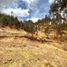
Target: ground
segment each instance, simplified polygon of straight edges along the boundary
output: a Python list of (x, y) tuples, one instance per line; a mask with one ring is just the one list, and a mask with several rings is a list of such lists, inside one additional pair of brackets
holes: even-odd
[(32, 40), (26, 37), (22, 37), (28, 34), (24, 31), (20, 30), (21, 31), (6, 29), (0, 29), (0, 67), (67, 67), (67, 51), (62, 48), (64, 45), (64, 43), (60, 42), (60, 43), (56, 41), (55, 43), (55, 41), (49, 42), (44, 42), (44, 43), (34, 40)]

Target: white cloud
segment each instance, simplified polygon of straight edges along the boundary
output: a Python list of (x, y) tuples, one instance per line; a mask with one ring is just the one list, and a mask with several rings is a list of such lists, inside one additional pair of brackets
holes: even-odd
[(54, 1), (55, 0), (49, 0), (49, 2), (51, 5)]
[(27, 18), (26, 20), (28, 21), (29, 20), (33, 20), (31, 21), (36, 22), (39, 21), (37, 20), (41, 18)]
[(0, 7), (3, 6), (8, 5), (14, 1), (16, 0), (0, 0)]
[[(3, 6), (5, 6), (5, 7), (0, 7), (0, 12), (8, 15), (11, 15), (12, 10), (13, 11), (13, 15), (19, 17), (20, 16), (22, 20), (30, 18), (31, 20), (36, 21), (40, 18), (46, 17), (44, 16), (48, 13), (49, 7), (48, 9), (49, 6), (48, 0), (2, 0), (2, 3), (1, 1), (1, 0), (0, 0), (0, 4)], [(26, 3), (26, 7), (28, 8), (22, 9), (24, 8), (24, 4), (23, 3), (21, 4), (21, 2), (25, 2)], [(21, 5), (19, 7), (18, 6), (20, 2)], [(50, 3), (52, 1), (50, 0), (49, 0)], [(5, 9), (6, 6), (8, 7), (6, 8)], [(45, 6), (45, 7), (44, 8), (44, 6)]]
[(37, 1), (35, 0), (22, 0), (28, 3), (29, 4), (34, 1)]
[(14, 16), (21, 17), (19, 16), (25, 17), (29, 16), (29, 12), (28, 14), (29, 9), (24, 9), (18, 8), (12, 9), (14, 8), (9, 8), (5, 9), (2, 9), (1, 12), (2, 13), (9, 15), (11, 15), (11, 12), (13, 12), (12, 16), (13, 15)]

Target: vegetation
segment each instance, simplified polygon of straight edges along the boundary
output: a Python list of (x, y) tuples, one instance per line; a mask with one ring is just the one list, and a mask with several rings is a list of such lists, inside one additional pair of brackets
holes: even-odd
[(0, 27), (4, 27), (9, 26), (11, 28), (17, 28), (17, 29), (21, 28), (22, 23), (19, 22), (17, 18), (17, 17), (10, 16), (2, 14), (0, 14)]
[[(22, 22), (22, 21), (19, 21), (17, 17), (9, 16), (8, 15), (0, 14), (0, 27), (6, 27), (6, 26), (9, 26), (10, 28), (16, 28), (16, 29), (24, 29), (24, 30), (33, 34), (36, 32), (38, 33), (38, 31), (43, 31), (46, 35), (48, 37), (49, 34), (52, 30), (55, 30), (57, 32), (57, 35), (62, 35), (62, 33), (63, 31), (67, 30), (67, 23), (66, 23), (67, 22), (65, 17), (62, 16), (60, 13), (63, 11), (65, 12), (66, 11), (65, 8), (66, 8), (66, 5), (67, 5), (66, 0), (63, 0), (61, 1), (61, 0), (55, 0), (54, 3), (51, 4), (51, 6), (50, 6), (50, 11), (49, 11), (50, 15), (49, 16), (45, 16), (46, 17), (40, 20), (38, 20), (36, 23), (33, 23), (31, 20), (25, 21)], [(64, 11), (65, 10), (65, 11)]]
[[(59, 5), (54, 4), (55, 2), (51, 5), (50, 8), (50, 15), (48, 16), (44, 16), (46, 17), (42, 19), (37, 21), (38, 22), (32, 23), (34, 22), (30, 20), (26, 21), (19, 21), (17, 17), (10, 16), (2, 14), (0, 14), (0, 29), (1, 27), (0, 32), (0, 67), (67, 67), (67, 23), (66, 18), (62, 17), (61, 14), (58, 12), (59, 6), (57, 6)], [(61, 0), (64, 1), (62, 5), (64, 5), (59, 7), (63, 7), (60, 10), (61, 13), (66, 7), (65, 4), (66, 3), (65, 1), (67, 0)], [(56, 37), (54, 36), (52, 39), (51, 34), (53, 37), (53, 33), (55, 36), (56, 33)], [(57, 3), (61, 3), (60, 0), (56, 0), (55, 1), (60, 1)], [(6, 27), (10, 27), (11, 28), (6, 28)], [(11, 12), (12, 14), (14, 13), (12, 12)], [(61, 21), (64, 20), (63, 22)], [(43, 34), (44, 36), (41, 35)], [(13, 27), (13, 31), (12, 29)], [(20, 30), (21, 29), (23, 30)]]

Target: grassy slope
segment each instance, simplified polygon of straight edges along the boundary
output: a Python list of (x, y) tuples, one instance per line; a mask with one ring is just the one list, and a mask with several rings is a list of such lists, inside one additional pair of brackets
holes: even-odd
[(60, 43), (50, 42), (52, 43), (48, 42), (42, 43), (35, 41), (29, 39), (24, 37), (14, 37), (17, 36), (21, 36), (26, 35), (26, 32), (22, 31), (13, 30), (7, 29), (0, 29), (0, 33), (3, 33), (1, 34), (0, 35), (0, 36), (8, 35), (6, 36), (10, 35), (9, 36), (11, 35), (11, 37), (6, 37), (2, 38), (1, 36), (0, 40), (0, 67), (67, 67), (67, 51), (65, 51), (62, 49), (58, 48), (55, 46), (54, 45), (54, 44), (58, 44)]

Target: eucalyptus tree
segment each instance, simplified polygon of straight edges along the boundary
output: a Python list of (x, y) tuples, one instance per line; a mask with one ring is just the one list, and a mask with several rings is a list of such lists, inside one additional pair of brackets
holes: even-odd
[[(67, 12), (66, 14), (67, 10), (66, 7), (67, 9), (67, 0), (53, 0), (55, 1), (51, 4), (50, 8), (50, 12), (49, 10), (51, 16), (53, 19), (57, 19), (58, 23), (57, 21), (58, 24), (62, 22), (63, 24), (63, 20), (67, 19), (64, 17), (66, 16)], [(65, 13), (65, 16), (64, 15)]]
[(61, 35), (63, 30), (67, 27), (65, 27), (67, 24), (65, 26), (65, 24), (67, 17), (67, 0), (53, 0), (55, 1), (51, 4), (49, 14), (50, 12), (50, 16), (52, 20), (52, 21), (54, 24), (54, 28), (57, 32), (60, 36)]

